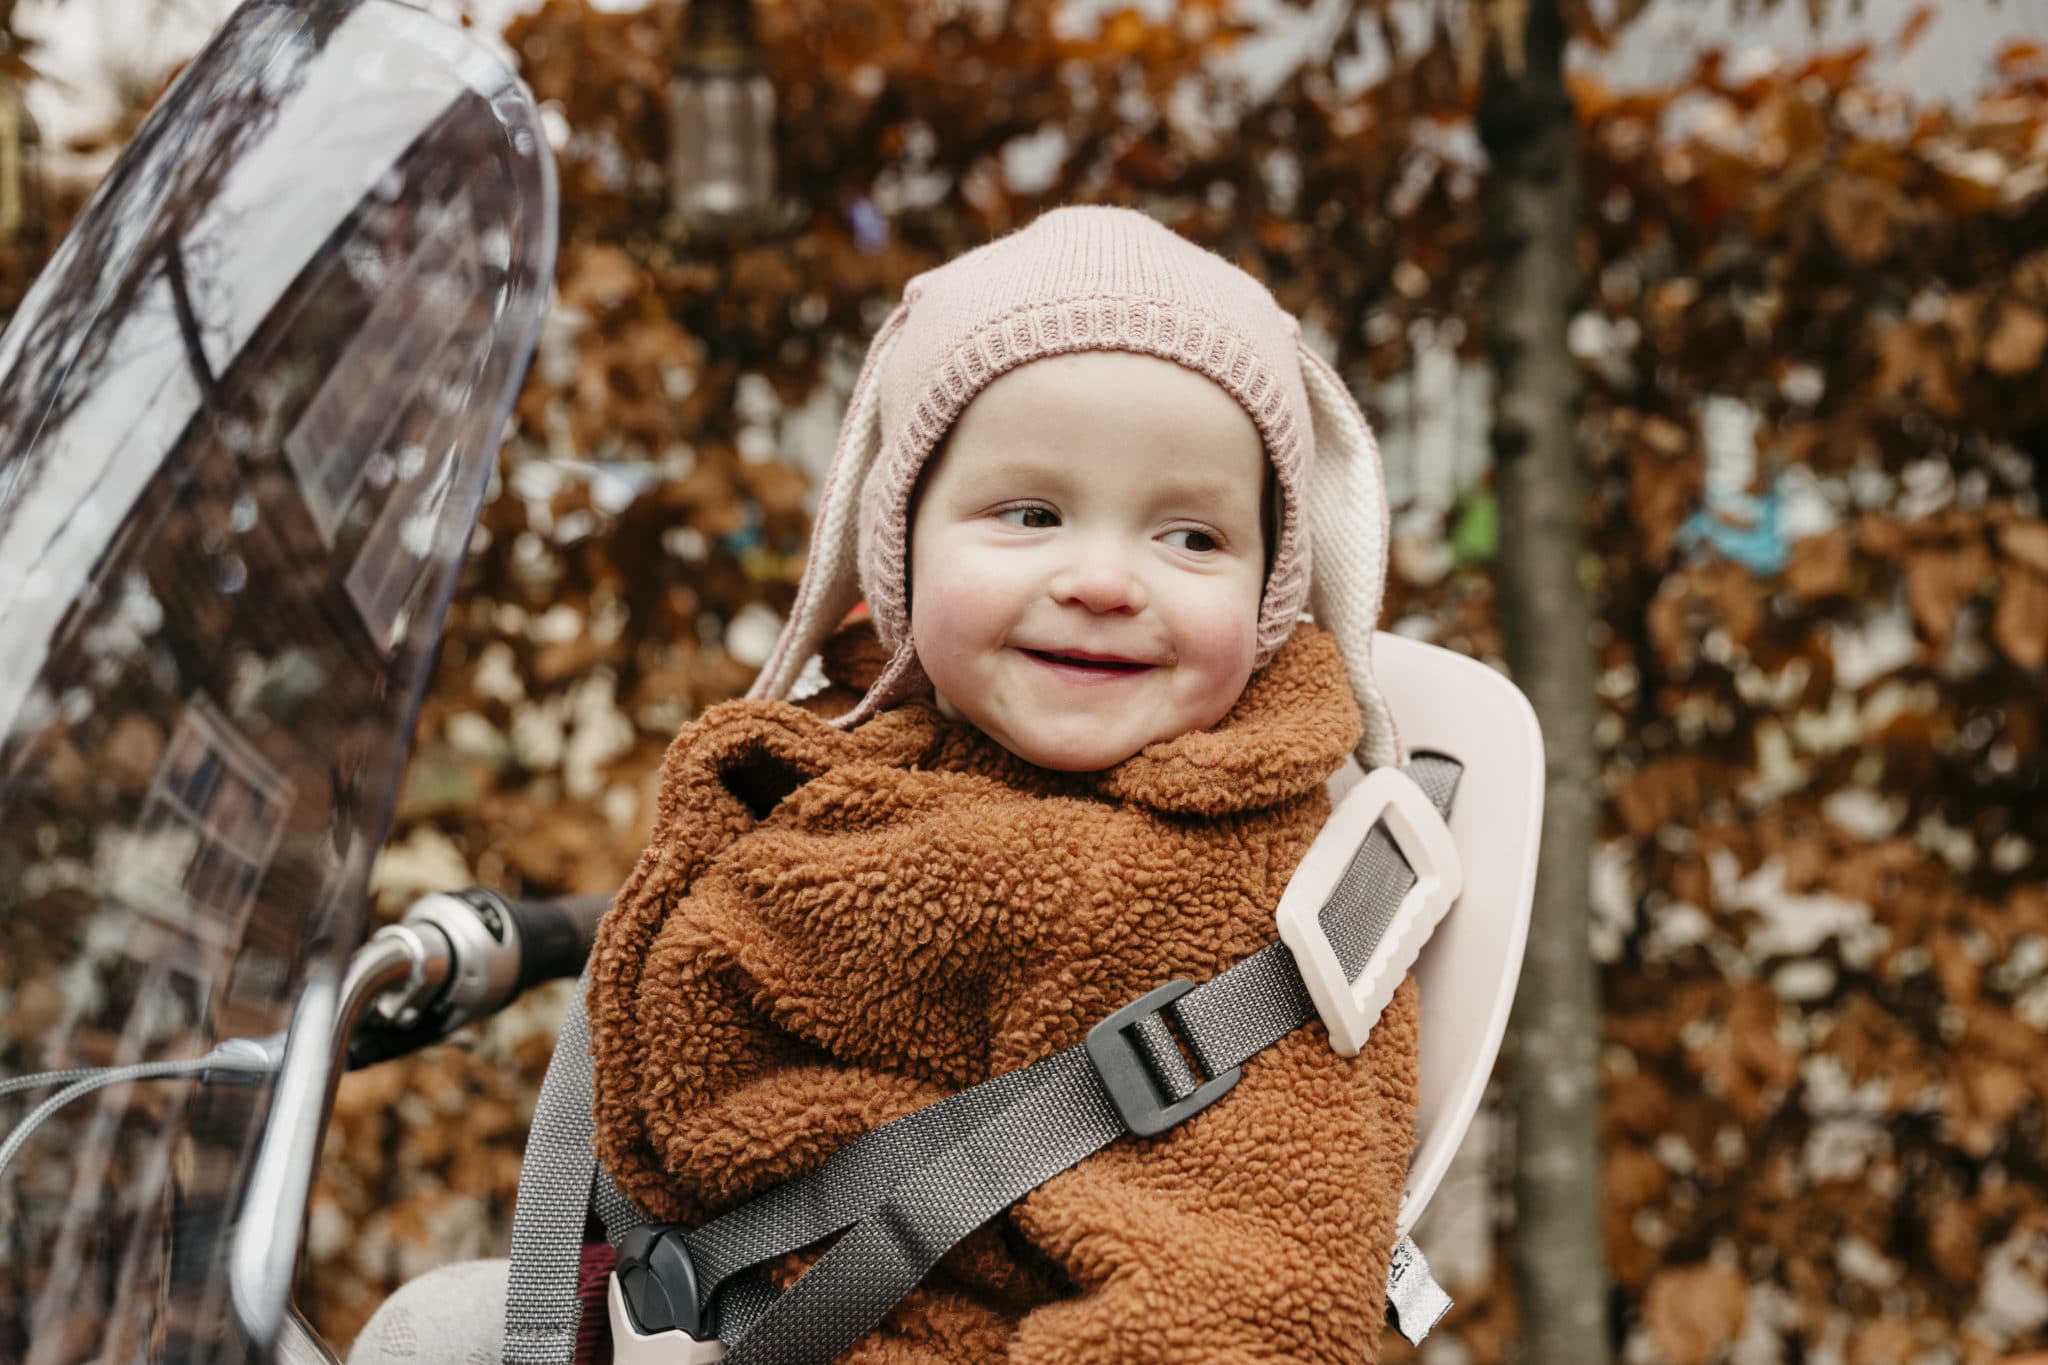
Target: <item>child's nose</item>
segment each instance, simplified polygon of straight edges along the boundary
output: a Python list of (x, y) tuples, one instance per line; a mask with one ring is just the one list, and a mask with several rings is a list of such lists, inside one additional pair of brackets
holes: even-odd
[(1142, 581), (1122, 548), (1096, 544), (1077, 554), (1052, 577), (1049, 588), (1054, 599), (1064, 605), (1078, 605), (1096, 613), (1136, 612), (1143, 609), (1147, 600)]

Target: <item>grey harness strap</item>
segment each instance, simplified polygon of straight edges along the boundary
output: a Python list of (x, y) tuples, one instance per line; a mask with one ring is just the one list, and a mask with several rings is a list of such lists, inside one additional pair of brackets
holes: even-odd
[[(563, 1024), (536, 1105), (516, 1198), (506, 1309), (503, 1365), (565, 1365), (572, 1360), (580, 1310), (577, 1283), (584, 1229), (594, 1197), (605, 1204), (592, 1182), (598, 1174), (593, 1149), (593, 1083), (588, 1024), (583, 1002), (588, 980), (587, 970), (578, 985)], [(631, 1209), (604, 1178), (616, 1218), (621, 1205), (630, 1216)], [(608, 1218), (607, 1235), (623, 1235), (626, 1225), (614, 1231)]]
[[(953, 1095), (865, 1134), (806, 1175), (787, 1182), (685, 1236), (700, 1303), (709, 1308), (731, 1365), (789, 1365), (830, 1360), (874, 1327), (962, 1237), (1038, 1186), (1129, 1131), (1160, 1132), (1230, 1088), (1242, 1063), (1318, 1015), (1286, 946), (1276, 942), (1198, 987), (1176, 982), (1130, 1004), (1092, 1031), (1088, 1042)], [(551, 1365), (571, 1359), (579, 1310), (575, 1290), (582, 1232), (592, 1197), (613, 1241), (642, 1220), (593, 1165), (589, 1034), (579, 989), (542, 1088), (516, 1206), (505, 1359), (508, 1365)], [(1375, 827), (1319, 917), (1348, 977), (1361, 973), (1416, 878), (1386, 832)], [(1418, 1342), (1449, 1305), (1411, 1240), (1403, 1238), (1389, 1273), (1389, 1300), (1403, 1334)], [(779, 1296), (752, 1267), (841, 1231), (846, 1234), (791, 1288)], [(1419, 755), (1406, 770), (1440, 811), (1448, 810), (1461, 769), (1449, 760)], [(1168, 1018), (1208, 1079), (1197, 1078), (1181, 1053)]]
[[(515, 1206), (504, 1357), (506, 1365), (565, 1365), (572, 1357), (580, 1310), (575, 1291), (583, 1234), (593, 1203), (612, 1243), (646, 1220), (596, 1164), (591, 1144), (593, 1079), (585, 999), (587, 975), (570, 1003), (536, 1106)], [(782, 1183), (692, 1234), (690, 1248), (705, 1298), (725, 1287), (724, 1316), (749, 1324), (772, 1302), (773, 1292), (758, 1285), (740, 1301), (744, 1270), (854, 1224), (902, 1180), (935, 1162), (1036, 1084), (1028, 1069), (1006, 1073), (865, 1134), (802, 1178)]]
[(729, 1310), (720, 1316), (717, 1335), (730, 1346), (726, 1365), (829, 1361), (865, 1335), (965, 1236), (1038, 1186), (1119, 1138), (1128, 1130), (1080, 1047), (1029, 1068), (1037, 1082), (1030, 1091), (934, 1164), (886, 1192), (872, 1211), (851, 1227), (799, 1281), (770, 1304), (756, 1322), (741, 1324)]

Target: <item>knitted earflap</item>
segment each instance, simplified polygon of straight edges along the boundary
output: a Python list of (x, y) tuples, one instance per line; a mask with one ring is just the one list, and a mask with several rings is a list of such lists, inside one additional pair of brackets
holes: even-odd
[(1310, 401), (1314, 451), (1308, 474), (1307, 504), (1313, 564), (1309, 595), (1311, 617), (1334, 635), (1363, 718), (1363, 737), (1355, 753), (1367, 771), (1402, 762), (1393, 716), (1374, 680), (1370, 650), (1383, 598), (1388, 557), (1390, 522), (1377, 443), (1360, 409), (1337, 373), (1304, 343), (1297, 346), (1302, 375)]
[(830, 467), (822, 487), (805, 566), (791, 614), (770, 655), (748, 691), (749, 698), (780, 700), (789, 696), (808, 662), (858, 602), (858, 513), (862, 487), (881, 447), (877, 377), (909, 314), (911, 301), (908, 297), (888, 316), (871, 344), (851, 394)]

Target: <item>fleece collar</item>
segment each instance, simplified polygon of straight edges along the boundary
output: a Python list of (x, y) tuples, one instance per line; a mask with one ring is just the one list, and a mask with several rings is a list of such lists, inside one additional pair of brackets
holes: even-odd
[[(1249, 683), (1232, 710), (1211, 728), (1149, 745), (1124, 762), (1096, 773), (1054, 774), (1016, 758), (966, 722), (946, 719), (929, 699), (912, 700), (872, 718), (847, 738), (866, 755), (919, 753), (929, 766), (987, 772), (1011, 785), (1048, 794), (1088, 795), (1175, 815), (1216, 817), (1263, 809), (1301, 795), (1325, 782), (1360, 741), (1361, 721), (1335, 641), (1329, 633), (1304, 621)], [(856, 697), (864, 694), (888, 660), (870, 624), (862, 619), (842, 628), (826, 645), (821, 656), (827, 680)]]

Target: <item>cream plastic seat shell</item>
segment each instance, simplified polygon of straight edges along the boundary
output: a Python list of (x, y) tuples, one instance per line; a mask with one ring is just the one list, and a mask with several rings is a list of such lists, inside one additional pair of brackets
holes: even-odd
[[(1416, 1145), (1403, 1195), (1399, 1232), (1406, 1236), (1438, 1187), (1480, 1104), (1507, 1025), (1522, 962), (1533, 898), (1545, 780), (1543, 742), (1532, 707), (1516, 685), (1489, 666), (1446, 649), (1381, 631), (1372, 644), (1375, 677), (1395, 719), (1404, 762), (1415, 752), (1435, 752), (1460, 761), (1464, 768), (1448, 824), (1462, 864), (1463, 891), (1422, 949), (1414, 968), (1421, 999), (1420, 1078)], [(1339, 798), (1362, 778), (1349, 764), (1330, 783), (1333, 798)]]

